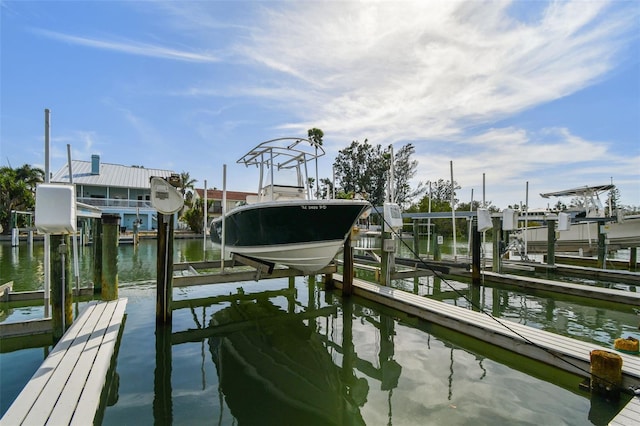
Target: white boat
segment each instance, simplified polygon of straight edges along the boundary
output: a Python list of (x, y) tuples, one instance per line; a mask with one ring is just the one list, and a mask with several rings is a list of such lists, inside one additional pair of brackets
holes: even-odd
[[(371, 206), (366, 200), (340, 199), (318, 199), (313, 197), (308, 174), (309, 165), (325, 153), (321, 146), (308, 139), (294, 138), (280, 138), (263, 142), (239, 159), (238, 163), (248, 166), (259, 166), (260, 178), (257, 195), (247, 196), (246, 203), (233, 209), (211, 224), (211, 238), (215, 245), (224, 245), (227, 251), (254, 258), (264, 262), (284, 265), (308, 273), (316, 272), (329, 264), (341, 248), (356, 222)], [(283, 171), (293, 182), (281, 183)]]
[[(586, 254), (592, 254), (596, 252), (598, 245), (599, 226), (602, 225), (605, 236), (607, 249), (614, 250), (640, 246), (640, 215), (624, 216), (620, 215), (606, 217), (599, 195), (616, 187), (613, 185), (601, 185), (597, 186), (586, 186), (555, 192), (540, 194), (543, 198), (558, 197), (574, 197), (580, 200), (579, 205), (562, 212), (570, 215), (570, 225), (568, 229), (556, 232), (556, 249), (560, 251), (581, 251)], [(546, 252), (548, 231), (546, 226), (534, 226), (522, 231), (526, 233), (527, 249), (531, 252)]]

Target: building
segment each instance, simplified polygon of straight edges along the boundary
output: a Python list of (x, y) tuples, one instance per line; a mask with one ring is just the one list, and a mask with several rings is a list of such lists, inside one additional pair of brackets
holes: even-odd
[[(223, 190), (213, 189), (207, 189), (207, 202), (209, 206), (208, 213), (208, 218), (214, 219), (222, 215), (222, 208)], [(226, 209), (227, 211), (241, 204), (245, 203), (248, 195), (256, 196), (257, 193), (234, 191), (227, 191), (226, 196)], [(199, 199), (204, 199), (204, 189), (200, 188), (196, 188), (193, 196), (194, 200)], [(206, 223), (210, 223), (209, 219)]]
[(136, 219), (140, 220), (140, 230), (155, 230), (157, 226), (157, 211), (151, 204), (150, 178), (154, 176), (167, 178), (176, 173), (170, 170), (146, 168), (142, 166), (127, 166), (116, 164), (102, 163), (99, 155), (92, 155), (91, 161), (71, 160), (72, 175), (70, 180), (68, 164), (52, 176), (51, 182), (67, 183), (71, 182), (75, 185), (77, 201), (81, 203), (99, 208), (103, 213), (116, 214), (120, 216), (120, 226), (128, 230), (132, 230)]

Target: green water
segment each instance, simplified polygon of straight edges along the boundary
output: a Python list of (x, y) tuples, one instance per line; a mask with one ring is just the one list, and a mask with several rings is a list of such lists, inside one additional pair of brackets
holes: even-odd
[[(621, 407), (593, 400), (577, 389), (581, 379), (437, 326), (355, 297), (345, 301), (338, 293), (326, 292), (306, 277), (174, 289), (173, 326), (155, 328), (155, 241), (145, 241), (136, 249), (132, 246), (119, 247), (119, 297), (128, 297), (127, 314), (116, 367), (118, 378), (116, 395), (103, 414), (102, 425), (186, 424), (342, 425), (519, 424), (606, 424)], [(608, 341), (617, 330), (632, 326), (633, 315), (615, 306), (598, 306), (587, 300), (564, 300), (485, 287), (477, 298), (503, 318), (547, 329), (564, 329), (587, 340)], [(0, 353), (0, 408), (3, 413), (45, 357), (45, 347)], [(0, 282), (13, 280), (17, 289), (36, 289), (41, 287), (41, 246), (12, 248), (2, 242), (0, 254)], [(447, 290), (447, 284), (425, 279), (393, 282), (398, 287), (464, 307), (467, 299)], [(174, 261), (203, 260), (203, 244), (200, 240), (175, 240)], [(3, 322), (42, 316), (42, 308), (0, 305)], [(91, 250), (81, 250), (81, 270), (90, 275)], [(220, 253), (207, 246), (206, 259), (216, 259)], [(466, 283), (451, 283), (464, 293)]]

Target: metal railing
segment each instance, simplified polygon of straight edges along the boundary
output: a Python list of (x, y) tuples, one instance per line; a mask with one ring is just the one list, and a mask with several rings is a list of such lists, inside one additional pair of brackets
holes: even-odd
[(120, 208), (129, 208), (134, 209), (139, 208), (143, 208), (147, 209), (152, 208), (151, 201), (147, 200), (133, 200), (121, 199), (99, 198), (80, 197), (76, 201), (93, 206), (99, 207)]

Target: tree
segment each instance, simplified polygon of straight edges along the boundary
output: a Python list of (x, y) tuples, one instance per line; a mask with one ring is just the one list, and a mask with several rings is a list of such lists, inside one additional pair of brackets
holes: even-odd
[(180, 220), (184, 221), (194, 233), (199, 234), (203, 232), (203, 219), (204, 221), (203, 209), (204, 201), (201, 199), (197, 199), (192, 207), (185, 211)]
[[(451, 197), (452, 190), (450, 181), (442, 179), (437, 181), (433, 182), (427, 182), (426, 194), (416, 203), (411, 205), (407, 210), (409, 212), (429, 212), (429, 200), (431, 203), (431, 212), (452, 212)], [(441, 235), (452, 235), (453, 231), (453, 227), (450, 219), (432, 219), (431, 222), (433, 224), (435, 232)], [(453, 195), (455, 205), (459, 201), (455, 196), (455, 191), (462, 188), (454, 181)], [(459, 237), (465, 234), (461, 227), (456, 227), (456, 233)], [(470, 207), (467, 203), (467, 209)]]
[(185, 198), (186, 200), (186, 194), (188, 189), (194, 189), (194, 185), (197, 181), (196, 179), (192, 179), (190, 176), (189, 172), (182, 171), (180, 174), (180, 191), (184, 199)]
[(394, 157), (394, 184), (395, 202), (406, 208), (408, 203), (426, 190), (422, 183), (419, 183), (417, 188), (412, 190), (409, 184), (409, 180), (415, 176), (418, 164), (418, 160), (411, 160), (411, 156), (415, 153), (415, 147), (410, 143), (401, 148)]
[[(620, 192), (617, 187), (613, 187), (609, 192), (608, 197), (605, 208), (605, 215), (610, 217), (615, 215), (617, 209), (619, 205), (620, 197)], [(609, 205), (611, 205), (611, 213), (609, 210)]]
[[(316, 176), (314, 181), (318, 181), (318, 164), (317, 155), (318, 147), (323, 145), (323, 139), (324, 134), (322, 130), (317, 128), (313, 128), (308, 130), (308, 138), (312, 143), (315, 149), (316, 158), (315, 159), (315, 164)], [(320, 192), (319, 187), (315, 193), (316, 198), (320, 198)], [(309, 178), (309, 187), (312, 188), (314, 183), (310, 180), (314, 178)]]
[(347, 194), (351, 193), (355, 194), (359, 193), (366, 197), (373, 205), (381, 205), (385, 200), (385, 189), (389, 166), (389, 156), (383, 153), (380, 145), (374, 146), (368, 143), (366, 138), (363, 143), (357, 141), (353, 141), (350, 146), (340, 151), (334, 162), (334, 168), (337, 178), (341, 184), (341, 191)]
[[(38, 168), (34, 168), (26, 164), (16, 169), (4, 166), (0, 168), (0, 224), (5, 232), (10, 232), (10, 215), (12, 210), (30, 211), (35, 208), (35, 191), (37, 184), (43, 182), (44, 178), (44, 171)], [(20, 217), (17, 226), (26, 226)]]
[(320, 181), (320, 185), (318, 189), (319, 191), (319, 198), (326, 199), (328, 199), (332, 197), (333, 191), (333, 184), (330, 178), (321, 178)]
[(322, 146), (323, 145), (323, 141), (322, 141), (324, 134), (322, 130), (317, 128), (313, 128), (308, 130), (308, 139), (318, 146)]

